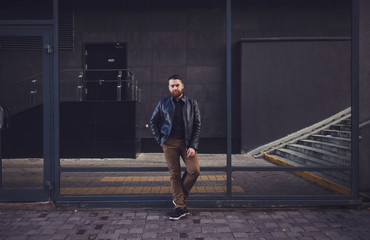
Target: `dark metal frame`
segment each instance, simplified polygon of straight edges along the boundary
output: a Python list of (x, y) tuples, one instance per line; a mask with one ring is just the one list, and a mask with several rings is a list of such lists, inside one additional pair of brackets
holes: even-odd
[[(50, 54), (48, 54), (46, 49), (43, 49), (43, 81), (45, 91), (43, 94), (43, 119), (44, 123), (43, 130), (43, 135), (44, 139), (43, 146), (44, 151), (43, 174), (44, 183), (42, 189), (12, 190), (6, 190), (0, 189), (0, 201), (44, 201), (49, 200), (49, 188), (48, 183), (50, 182), (51, 178), (50, 172), (52, 160), (50, 152), (51, 144), (51, 137), (50, 133), (52, 128), (50, 116), (52, 112), (52, 107), (50, 99), (51, 95), (51, 81), (52, 77), (51, 66), (53, 66), (53, 60)], [(48, 20), (47, 22), (41, 21), (16, 21), (15, 23), (11, 21), (0, 21), (0, 36), (41, 36), (43, 39), (43, 46), (51, 45), (53, 41), (52, 26)], [(0, 157), (0, 166), (2, 163)], [(0, 171), (0, 179), (2, 177)]]
[[(231, 107), (232, 107), (231, 90), (232, 83), (231, 62), (231, 0), (226, 0), (226, 59), (227, 99), (227, 158), (225, 167), (201, 167), (201, 171), (221, 171), (227, 173), (227, 190), (226, 195), (222, 196), (203, 195), (193, 196), (189, 202), (199, 206), (205, 205), (208, 206), (269, 206), (278, 204), (279, 206), (306, 205), (327, 205), (346, 204), (358, 204), (358, 131), (355, 129), (358, 124), (358, 60), (358, 25), (358, 0), (353, 0), (352, 19), (352, 124), (352, 155), (353, 163), (352, 167), (326, 167), (328, 168), (315, 167), (232, 167), (232, 138), (231, 134), (232, 130)], [(232, 173), (237, 171), (342, 171), (352, 171), (352, 182), (351, 195), (340, 196), (328, 195), (314, 195), (316, 196), (293, 195), (289, 196), (285, 195), (242, 195), (237, 196), (232, 194)], [(116, 204), (123, 203), (133, 205), (151, 204), (156, 205), (169, 201), (171, 197), (166, 197), (155, 195), (150, 195), (140, 196), (136, 195), (122, 196), (115, 196), (58, 196), (57, 203), (66, 203), (70, 204), (75, 201), (99, 204), (116, 203)], [(164, 172), (168, 171), (166, 167), (128, 168), (107, 168), (61, 168), (55, 173), (66, 172)], [(207, 199), (207, 203), (203, 204), (205, 199)], [(57, 190), (60, 190), (58, 185)]]
[[(225, 0), (226, 18), (226, 60), (227, 100), (227, 154), (226, 165), (223, 167), (202, 167), (200, 171), (221, 171), (227, 173), (227, 192), (224, 196), (202, 195), (192, 196), (188, 203), (198, 206), (235, 206), (295, 206), (340, 205), (357, 204), (360, 202), (358, 198), (359, 185), (358, 181), (359, 177), (358, 128), (359, 102), (359, 21), (359, 0), (352, 0), (352, 34), (351, 38), (352, 54), (351, 64), (352, 70), (351, 79), (352, 133), (352, 167), (334, 167), (328, 168), (304, 167), (232, 167), (232, 114), (231, 110), (232, 104), (232, 100), (231, 43), (231, 7), (232, 0)], [(51, 85), (49, 86), (50, 92), (46, 92), (50, 101), (44, 103), (48, 104), (46, 118), (46, 128), (50, 129), (50, 136), (44, 140), (50, 140), (45, 149), (47, 149), (46, 159), (50, 161), (50, 179), (52, 179), (55, 187), (51, 191), (51, 199), (58, 204), (75, 204), (88, 203), (92, 205), (118, 204), (128, 206), (155, 206), (167, 204), (170, 200), (170, 196), (147, 195), (143, 196), (136, 195), (86, 196), (62, 196), (59, 194), (60, 190), (60, 174), (63, 172), (167, 172), (167, 167), (154, 167), (140, 168), (136, 167), (108, 168), (72, 168), (60, 166), (59, 149), (59, 78), (58, 74), (59, 70), (58, 35), (58, 0), (53, 0), (54, 6), (53, 21), (26, 21), (30, 26), (36, 24), (48, 24), (53, 26), (53, 36), (54, 48), (52, 78)], [(273, 195), (233, 195), (232, 190), (232, 173), (238, 171), (252, 172), (255, 171), (344, 171), (352, 170), (352, 183), (351, 194), (343, 196), (327, 195)], [(24, 23), (16, 23), (19, 21), (11, 21), (15, 25)]]
[(351, 155), (353, 160), (352, 169), (352, 198), (356, 200), (359, 196), (359, 0), (352, 0), (351, 37), (351, 96), (352, 118), (351, 141), (352, 145), (351, 148), (352, 152)]

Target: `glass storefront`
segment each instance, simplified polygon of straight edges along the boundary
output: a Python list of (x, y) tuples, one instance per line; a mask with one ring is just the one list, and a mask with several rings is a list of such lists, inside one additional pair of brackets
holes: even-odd
[[(145, 200), (171, 201), (172, 194), (167, 165), (161, 148), (154, 140), (149, 126), (150, 118), (155, 106), (162, 97), (169, 95), (167, 77), (179, 73), (183, 78), (186, 95), (198, 101), (202, 118), (202, 128), (198, 153), (201, 173), (188, 201), (202, 205), (204, 200), (224, 201), (275, 200), (352, 200), (356, 198), (357, 160), (353, 153), (353, 123), (352, 80), (351, 1), (342, 1), (329, 9), (333, 1), (295, 3), (285, 0), (271, 5), (258, 1), (227, 0), (203, 1), (113, 1), (109, 4), (81, 0), (60, 2), (57, 15), (48, 24), (59, 29), (51, 38), (51, 32), (13, 36), (4, 32), (10, 27), (1, 25), (0, 48), (0, 104), (2, 111), (0, 170), (2, 192), (38, 190), (58, 203), (109, 201), (115, 202)], [(51, 44), (56, 36), (60, 39), (58, 49), (53, 49)], [(187, 166), (181, 161), (183, 173)]]

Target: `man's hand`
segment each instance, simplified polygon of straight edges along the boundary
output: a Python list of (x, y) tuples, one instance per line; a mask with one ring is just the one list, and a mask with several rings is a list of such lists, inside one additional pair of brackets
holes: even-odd
[(194, 157), (196, 152), (195, 149), (191, 148), (188, 148), (187, 153), (187, 157)]

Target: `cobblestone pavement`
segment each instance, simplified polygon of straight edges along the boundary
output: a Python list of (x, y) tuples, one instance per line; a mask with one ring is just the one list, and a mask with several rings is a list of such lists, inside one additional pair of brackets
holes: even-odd
[(191, 215), (178, 221), (168, 221), (168, 213), (171, 209), (140, 208), (80, 209), (53, 208), (49, 209), (19, 209), (7, 208), (5, 203), (0, 208), (0, 240), (23, 239), (27, 240), (60, 239), (84, 239), (88, 240), (99, 239), (220, 239), (308, 239), (318, 240), (331, 239), (335, 240), (348, 239), (361, 239), (366, 240), (370, 239), (370, 208), (354, 209), (341, 209), (320, 208), (308, 209), (191, 209)]

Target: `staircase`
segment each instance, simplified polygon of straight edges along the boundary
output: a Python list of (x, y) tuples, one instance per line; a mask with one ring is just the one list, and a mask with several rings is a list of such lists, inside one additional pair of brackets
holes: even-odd
[[(303, 138), (283, 144), (269, 151), (265, 151), (264, 158), (279, 165), (301, 167), (305, 166), (310, 167), (347, 167), (351, 166), (351, 116), (349, 112), (347, 114), (316, 131), (313, 132), (307, 135)], [(351, 172), (337, 171), (324, 172), (310, 172), (307, 178), (308, 180), (312, 180), (317, 183), (324, 182), (329, 185), (333, 185), (335, 189), (343, 187), (339, 192), (348, 192), (351, 184)], [(305, 177), (301, 172), (299, 175)]]

